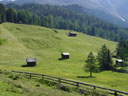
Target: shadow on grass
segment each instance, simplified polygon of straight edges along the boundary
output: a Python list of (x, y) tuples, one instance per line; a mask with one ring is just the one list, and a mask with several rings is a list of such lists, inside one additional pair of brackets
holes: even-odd
[(58, 58), (58, 60), (63, 60), (63, 58)]
[(115, 71), (113, 72), (124, 73), (128, 73), (128, 70), (122, 69), (116, 69), (112, 71)]
[(20, 67), (30, 67), (27, 65), (23, 65)]
[(59, 61), (64, 60), (70, 59), (68, 58), (58, 58)]
[(20, 66), (22, 67), (35, 67), (33, 66), (29, 66), (27, 64), (25, 65)]
[(97, 78), (93, 76), (94, 77), (86, 76), (77, 76), (77, 78)]

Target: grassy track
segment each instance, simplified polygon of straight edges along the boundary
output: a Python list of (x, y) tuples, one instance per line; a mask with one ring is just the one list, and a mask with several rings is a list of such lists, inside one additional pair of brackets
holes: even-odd
[[(128, 91), (128, 75), (126, 74), (119, 73), (108, 71), (103, 72), (99, 73), (95, 73), (94, 76), (97, 78), (87, 78), (86, 76), (90, 75), (88, 74), (90, 73), (85, 73), (82, 68), (83, 68), (85, 61), (86, 57), (91, 50), (93, 52), (95, 56), (103, 44), (106, 44), (113, 52), (116, 46), (116, 43), (111, 41), (106, 40), (96, 37), (89, 36), (84, 34), (78, 33), (78, 36), (74, 38), (75, 37), (69, 37), (67, 36), (70, 31), (68, 30), (57, 30), (57, 33), (52, 29), (36, 26), (31, 25), (13, 24), (9, 23), (5, 23), (1, 25), (0, 26), (0, 33), (1, 31), (0, 37), (6, 39), (7, 39), (7, 41), (4, 45), (0, 46), (0, 68), (4, 69), (13, 70), (27, 71), (30, 72), (42, 73), (54, 76), (82, 81), (83, 82), (94, 84), (105, 87), (117, 89), (125, 91)], [(37, 59), (37, 66), (35, 67), (21, 67), (21, 66), (26, 64), (25, 60), (29, 57), (36, 57)], [(58, 60), (60, 57), (61, 52), (68, 52), (72, 55), (71, 56), (69, 60)], [(84, 77), (82, 78), (77, 78), (79, 77)]]

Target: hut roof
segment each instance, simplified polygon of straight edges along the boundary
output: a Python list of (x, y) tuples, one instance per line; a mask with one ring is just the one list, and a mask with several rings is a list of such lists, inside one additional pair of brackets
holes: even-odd
[(115, 61), (122, 62), (124, 61), (122, 59), (119, 59)]
[(69, 32), (72, 34), (76, 34), (76, 32)]
[(36, 58), (28, 58), (27, 57), (26, 62), (36, 62)]
[(71, 55), (69, 53), (65, 52), (61, 54), (65, 55)]

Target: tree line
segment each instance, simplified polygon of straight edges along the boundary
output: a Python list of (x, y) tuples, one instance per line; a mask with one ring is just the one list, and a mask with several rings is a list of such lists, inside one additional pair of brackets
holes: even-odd
[[(18, 10), (26, 10), (35, 14), (40, 17), (41, 26), (50, 27), (50, 28), (65, 29), (73, 30), (81, 32), (92, 36), (96, 36), (101, 37), (106, 39), (115, 41), (119, 41), (120, 37), (125, 38), (123, 39), (127, 40), (128, 34), (128, 30), (123, 28), (119, 27), (116, 25), (109, 23), (106, 22), (98, 19), (82, 11), (82, 7), (81, 7), (77, 5), (62, 6), (52, 5), (48, 5), (30, 4), (25, 4), (20, 6), (18, 5), (13, 5), (13, 7), (17, 9)], [(9, 4), (5, 6), (8, 7), (12, 6), (12, 5)]]
[(7, 22), (17, 23), (30, 24), (37, 25), (41, 25), (40, 18), (40, 17), (35, 14), (30, 12), (26, 10), (16, 10), (16, 9), (11, 7), (9, 8), (4, 8), (6, 7), (2, 4), (0, 4), (0, 23)]
[[(96, 36), (101, 37), (106, 39), (115, 41), (119, 41), (120, 37), (121, 37), (125, 40), (127, 40), (128, 34), (128, 29), (126, 29), (119, 27), (116, 25), (105, 22), (98, 19), (81, 11), (82, 9), (82, 8), (76, 5), (65, 6), (49, 5), (30, 4), (18, 5), (14, 5), (10, 4), (6, 5), (6, 9), (4, 5), (0, 4), (0, 23), (5, 22), (12, 22), (17, 23), (30, 24), (39, 25), (51, 28), (64, 29), (66, 29), (78, 31), (92, 36)], [(12, 7), (13, 5), (13, 9)]]

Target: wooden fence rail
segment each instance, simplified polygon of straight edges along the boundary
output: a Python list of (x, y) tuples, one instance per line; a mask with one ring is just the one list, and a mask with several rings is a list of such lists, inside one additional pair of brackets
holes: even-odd
[(107, 88), (101, 87), (94, 85), (80, 82), (71, 80), (63, 79), (64, 78), (55, 77), (43, 74), (38, 74), (30, 72), (25, 72), (15, 71), (11, 71), (13, 72), (23, 74), (25, 74), (26, 77), (32, 79), (39, 79), (39, 78), (44, 80), (45, 79), (49, 80), (53, 82), (60, 83), (62, 83), (75, 86), (78, 87), (84, 86), (85, 87), (90, 87), (91, 89), (98, 90), (98, 89), (103, 91), (107, 91), (107, 93), (112, 95), (115, 96), (126, 96), (127, 95), (128, 96), (128, 92), (125, 92), (118, 90)]

